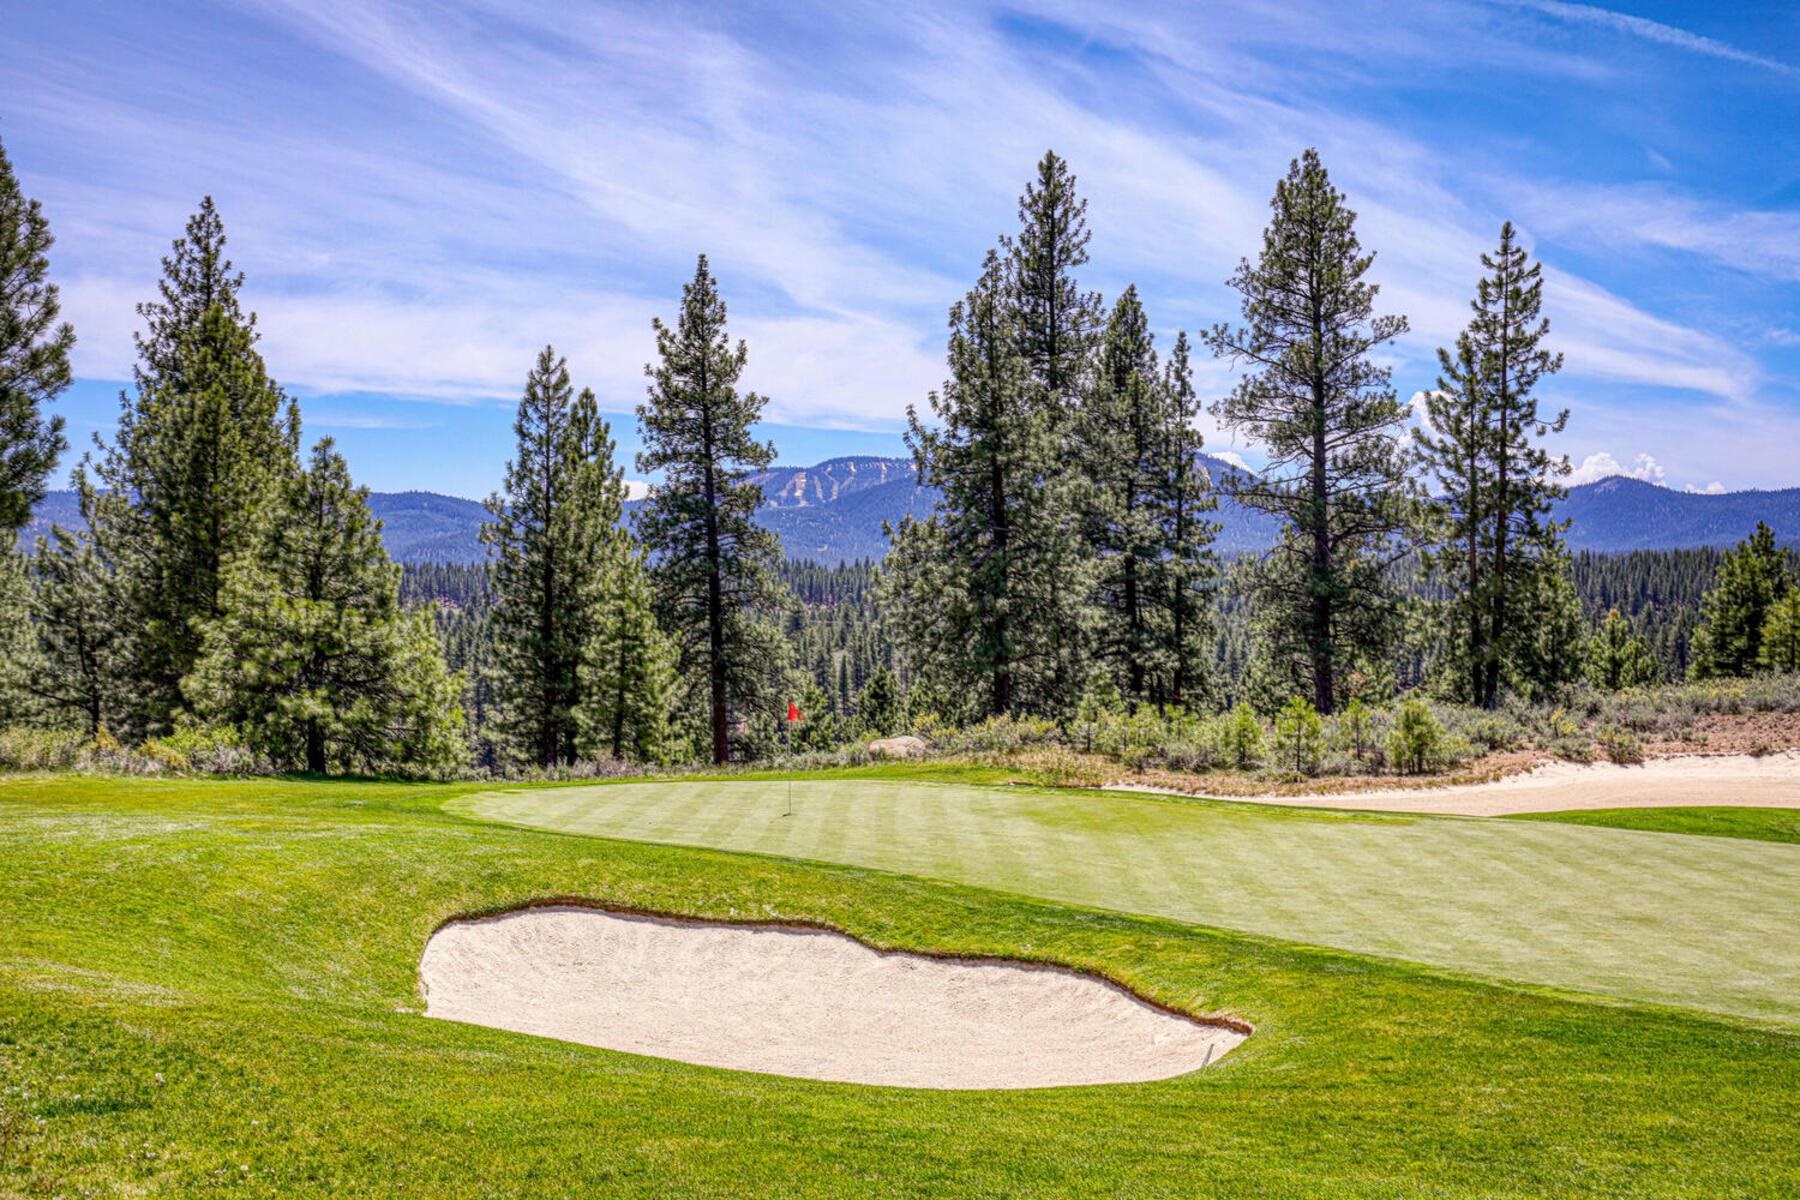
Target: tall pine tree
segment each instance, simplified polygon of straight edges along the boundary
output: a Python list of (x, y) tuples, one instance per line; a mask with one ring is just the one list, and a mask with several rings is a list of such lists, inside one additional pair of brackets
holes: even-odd
[(1188, 338), (1184, 331), (1178, 335), (1162, 382), (1167, 405), (1156, 497), (1165, 551), (1156, 576), (1156, 594), (1168, 613), (1169, 702), (1178, 707), (1196, 707), (1208, 700), (1212, 684), (1210, 664), (1215, 651), (1214, 595), (1220, 571), (1212, 543), (1221, 526), (1209, 516), (1217, 509), (1214, 483), (1200, 456), (1204, 442), (1196, 423), (1202, 409), (1193, 385)]
[(368, 510), (366, 488), (354, 487), (344, 461), (327, 437), (314, 446), (307, 469), (288, 477), (267, 540), (234, 555), (227, 567), (223, 610), (204, 627), (204, 652), (182, 687), (201, 718), (235, 726), (248, 743), (280, 768), (331, 771), (430, 773), (458, 766), (467, 756), (466, 732), (458, 700), (462, 682), (449, 674), (428, 614), (406, 612), (399, 602), (401, 570), (388, 559), (378, 522)]
[(1315, 150), (1308, 149), (1277, 185), (1258, 262), (1244, 261), (1228, 283), (1242, 296), (1243, 326), (1216, 325), (1206, 340), (1216, 355), (1249, 369), (1232, 393), (1212, 407), (1219, 421), (1264, 446), (1269, 459), (1262, 473), (1233, 479), (1230, 491), (1240, 503), (1278, 515), (1285, 522), (1281, 540), (1255, 574), (1256, 601), (1265, 611), (1273, 665), (1308, 691), (1318, 713), (1332, 713), (1339, 697), (1339, 674), (1358, 655), (1375, 655), (1394, 638), (1397, 596), (1383, 568), (1417, 521), (1415, 498), (1399, 436), (1406, 414), (1376, 353), (1408, 329), (1405, 317), (1373, 315), (1378, 286), (1365, 279), (1374, 257), (1363, 252), (1355, 231), (1355, 216), (1331, 182)]
[(908, 598), (895, 617), (895, 635), (924, 704), (951, 705), (955, 715), (1062, 714), (1074, 706), (1084, 685), (1093, 620), (1091, 556), (1081, 530), (1084, 486), (1070, 461), (1076, 416), (1090, 378), (1099, 310), (1098, 297), (1081, 291), (1073, 272), (1088, 261), (1086, 207), (1065, 161), (1049, 151), (1019, 201), (1020, 230), (987, 256), (975, 286), (950, 312), (949, 381), (930, 397), (933, 425), (909, 407), (909, 442), (921, 482), (941, 489), (942, 498), (929, 522), (903, 522), (883, 573), (883, 589), (891, 599)]
[(44, 409), (71, 381), (69, 354), (76, 340), (71, 324), (59, 322), (59, 289), (48, 281), (47, 253), (55, 243), (38, 201), (25, 198), (4, 148), (0, 144), (0, 538), (22, 527), (29, 519), (32, 507), (43, 497), (46, 481), (65, 445), (62, 417), (45, 415)]
[(565, 361), (546, 345), (529, 376), (513, 427), (518, 440), (516, 456), (507, 464), (503, 493), (486, 502), (491, 516), (481, 535), (493, 551), (493, 648), (490, 662), (495, 703), (494, 726), (508, 758), (546, 768), (576, 762), (581, 750), (580, 712), (583, 706), (583, 662), (606, 600), (604, 582), (625, 558), (625, 538), (618, 526), (624, 489), (608, 424), (600, 418), (591, 390), (574, 397)]
[(117, 579), (121, 611), (130, 639), (131, 725), (138, 734), (168, 729), (181, 705), (180, 685), (201, 654), (201, 629), (222, 613), (223, 569), (228, 559), (255, 551), (267, 532), (271, 509), (297, 468), (298, 410), (269, 376), (255, 346), (254, 317), (243, 314), (237, 297), (243, 278), (224, 257), (225, 234), (209, 197), (164, 261), (159, 299), (138, 306), (147, 328), (139, 336), (135, 396), (122, 395), (119, 428), (111, 444), (100, 444), (94, 479), (80, 469), (76, 480), (100, 558)]
[(704, 699), (710, 755), (715, 764), (730, 760), (733, 718), (774, 700), (771, 690), (786, 664), (778, 630), (767, 625), (766, 613), (781, 603), (774, 569), (780, 553), (777, 538), (751, 520), (763, 494), (746, 476), (771, 465), (774, 445), (754, 440), (751, 430), (765, 403), (763, 396), (737, 389), (747, 358), (747, 345), (730, 341), (726, 307), (703, 254), (692, 280), (683, 286), (682, 307), (674, 326), (655, 321), (659, 362), (646, 367), (649, 400), (637, 408), (643, 449), (636, 458), (638, 471), (664, 474), (637, 515), (637, 530), (650, 555), (662, 624), (678, 642), (682, 678)]
[(1085, 601), (1086, 583), (1073, 483), (1065, 467), (1062, 414), (1033, 383), (1004, 259), (990, 251), (977, 284), (950, 312), (949, 381), (929, 398), (936, 424), (930, 426), (909, 406), (909, 441), (921, 483), (940, 490), (938, 507), (928, 522), (904, 522), (885, 570), (887, 594), (904, 605), (894, 629), (913, 668), (924, 677), (926, 693), (942, 701), (969, 701), (973, 716), (1060, 712), (1069, 702), (1064, 649), (1072, 631), (1065, 627), (1073, 601)]
[(1202, 594), (1211, 570), (1210, 543), (1216, 527), (1201, 516), (1212, 504), (1210, 480), (1197, 458), (1202, 439), (1192, 424), (1196, 406), (1185, 337), (1179, 340), (1168, 372), (1159, 366), (1147, 320), (1134, 286), (1117, 301), (1103, 338), (1091, 384), (1071, 426), (1072, 455), (1084, 482), (1087, 542), (1095, 554), (1098, 616), (1095, 650), (1110, 681), (1130, 708), (1147, 701), (1160, 705), (1187, 700), (1204, 678), (1201, 643), (1211, 629)]
[[(1026, 365), (1030, 405), (1041, 409), (1067, 452), (1094, 364), (1094, 354), (1103, 320), (1100, 295), (1082, 291), (1074, 273), (1088, 262), (1091, 233), (1086, 220), (1087, 204), (1065, 159), (1047, 150), (1018, 202), (1019, 234), (1002, 239), (1019, 352)], [(1082, 569), (1072, 560), (1046, 577), (1054, 616), (1044, 627), (1050, 642), (1052, 688), (1067, 710), (1085, 685), (1096, 614), (1090, 605), (1091, 551), (1075, 530), (1085, 484), (1072, 469), (1071, 455), (1063, 454), (1040, 485), (1075, 539), (1066, 541)]]
[(1424, 463), (1435, 476), (1447, 523), (1434, 564), (1453, 587), (1447, 662), (1453, 672), (1452, 695), (1483, 707), (1494, 708), (1506, 686), (1521, 686), (1517, 674), (1536, 631), (1529, 622), (1524, 599), (1535, 589), (1533, 574), (1561, 564), (1559, 527), (1547, 518), (1555, 501), (1567, 493), (1555, 481), (1569, 470), (1566, 460), (1549, 455), (1540, 440), (1565, 428), (1567, 411), (1547, 420), (1539, 414), (1535, 388), (1540, 379), (1560, 369), (1562, 358), (1541, 347), (1550, 325), (1541, 315), (1541, 264), (1532, 263), (1509, 221), (1502, 226), (1498, 249), (1481, 260), (1488, 273), (1480, 280), (1469, 326), (1459, 336), (1455, 353), (1441, 348), (1438, 387), (1426, 396), (1426, 426), (1416, 438)]

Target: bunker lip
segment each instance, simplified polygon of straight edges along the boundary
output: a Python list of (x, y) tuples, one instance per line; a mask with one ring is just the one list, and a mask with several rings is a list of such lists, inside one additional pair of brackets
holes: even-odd
[(1226, 1015), (1197, 1016), (1140, 994), (1101, 973), (1030, 959), (881, 947), (820, 922), (737, 918), (717, 920), (561, 897), (539, 898), (503, 910), (447, 919), (430, 935), (419, 968), (426, 1015), (706, 1066), (837, 1082), (945, 1090), (1010, 1089), (1152, 1081), (1183, 1075), (1211, 1064), (1253, 1032), (1249, 1023)]

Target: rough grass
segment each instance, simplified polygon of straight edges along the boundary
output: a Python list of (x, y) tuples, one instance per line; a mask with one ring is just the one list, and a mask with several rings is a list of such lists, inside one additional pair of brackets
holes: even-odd
[(1529, 820), (1681, 834), (1737, 838), (1800, 845), (1800, 809), (1748, 807), (1667, 807), (1582, 810), (1576, 811), (1520, 814), (1508, 819)]
[[(1065, 1195), (1326, 1197), (1773, 1196), (1800, 1190), (1800, 1035), (1673, 1011), (1603, 1004), (1446, 976), (1424, 968), (857, 869), (470, 824), (437, 808), (455, 789), (392, 785), (63, 779), (0, 782), (0, 1130), (0, 1195), (712, 1196)], [(880, 945), (1045, 958), (1105, 972), (1169, 1004), (1247, 1017), (1259, 1032), (1214, 1069), (1158, 1084), (1003, 1093), (934, 1093), (788, 1080), (690, 1066), (419, 1018), (415, 963), (430, 931), (448, 916), (563, 895), (701, 916), (822, 920)]]
[(1491, 820), (1290, 809), (1120, 794), (855, 780), (776, 782), (731, 780), (706, 783), (632, 784), (488, 793), (453, 802), (459, 811), (534, 827), (874, 867), (1122, 911), (1168, 917), (1527, 982), (1800, 1024), (1800, 943), (1791, 916), (1800, 909), (1800, 855), (1784, 846), (1719, 839), (1669, 839), (1625, 831)]

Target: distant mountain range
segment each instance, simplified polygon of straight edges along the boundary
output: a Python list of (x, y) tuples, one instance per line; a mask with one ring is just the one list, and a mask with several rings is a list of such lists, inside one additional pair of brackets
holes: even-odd
[[(780, 536), (788, 556), (828, 562), (882, 557), (888, 549), (882, 523), (929, 515), (937, 498), (935, 489), (918, 487), (911, 460), (870, 456), (835, 458), (810, 467), (777, 468), (754, 475), (767, 500), (755, 519)], [(1768, 523), (1784, 543), (1800, 540), (1800, 488), (1709, 495), (1677, 492), (1623, 476), (1573, 487), (1556, 516), (1573, 521), (1566, 538), (1571, 549), (1607, 552), (1731, 545), (1748, 535), (1759, 519)], [(390, 553), (399, 562), (477, 562), (485, 555), (477, 534), (486, 512), (480, 502), (428, 492), (371, 493), (371, 509), (382, 521)], [(1225, 554), (1266, 548), (1280, 528), (1276, 519), (1224, 500), (1214, 517), (1223, 525), (1215, 546)], [(57, 523), (74, 529), (82, 522), (73, 492), (49, 493), (24, 532), (28, 541)], [(1238, 468), (1208, 456), (1206, 463), (1218, 478), (1232, 475)]]

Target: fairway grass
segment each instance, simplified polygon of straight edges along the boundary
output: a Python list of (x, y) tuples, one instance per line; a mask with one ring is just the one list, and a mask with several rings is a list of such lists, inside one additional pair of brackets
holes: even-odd
[[(1335, 1198), (1768, 1197), (1800, 1193), (1800, 1034), (1728, 1020), (1494, 986), (1422, 967), (874, 871), (471, 823), (441, 810), (458, 788), (346, 783), (53, 778), (0, 783), (0, 1196), (938, 1196), (942, 1195)], [(713, 919), (816, 921), (883, 947), (1048, 960), (1107, 975), (1166, 1005), (1249, 1020), (1257, 1033), (1208, 1070), (1156, 1083), (1011, 1092), (935, 1092), (815, 1082), (698, 1067), (422, 1017), (417, 968), (428, 937), (445, 920), (558, 896)]]
[(489, 792), (452, 802), (457, 812), (537, 828), (872, 867), (1132, 913), (1153, 915), (1520, 981), (1800, 1026), (1800, 851), (1758, 841), (1657, 836), (1569, 824), (1290, 809), (1123, 794), (862, 780), (799, 781), (787, 783), (727, 780), (719, 782), (627, 784)]
[(1681, 834), (1749, 839), (1800, 845), (1800, 808), (1727, 807), (1684, 808), (1624, 808), (1521, 814), (1512, 819), (1531, 820)]

